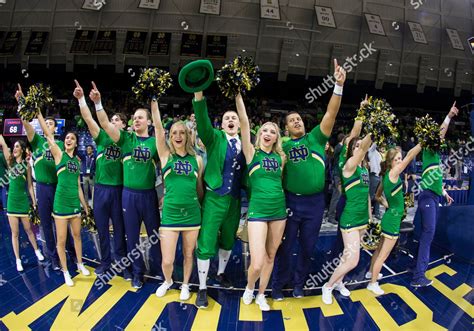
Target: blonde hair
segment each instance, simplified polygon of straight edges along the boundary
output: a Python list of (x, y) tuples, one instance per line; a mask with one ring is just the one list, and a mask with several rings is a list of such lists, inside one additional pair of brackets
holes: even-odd
[(277, 134), (277, 139), (275, 143), (273, 144), (272, 148), (272, 152), (278, 153), (284, 160), (285, 156), (285, 155), (282, 149), (282, 145), (281, 138), (280, 129), (276, 123), (270, 122), (266, 122), (261, 126), (257, 132), (256, 136), (256, 140), (254, 145), (256, 150), (260, 150), (261, 132), (265, 126), (272, 126), (275, 130)]
[(171, 154), (176, 154), (176, 151), (173, 144), (171, 139), (173, 134), (172, 133), (174, 128), (179, 125), (184, 127), (185, 131), (186, 139), (185, 149), (187, 153), (191, 155), (195, 155), (196, 153), (193, 146), (191, 133), (183, 121), (174, 122), (170, 129), (169, 132), (168, 144), (170, 151)]

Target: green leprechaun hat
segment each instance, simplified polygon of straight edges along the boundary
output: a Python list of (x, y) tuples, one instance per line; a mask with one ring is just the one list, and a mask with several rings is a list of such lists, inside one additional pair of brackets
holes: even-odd
[(205, 90), (209, 87), (214, 79), (214, 72), (212, 64), (209, 60), (196, 60), (185, 65), (181, 70), (179, 74), (178, 80), (181, 87), (185, 92), (192, 93)]

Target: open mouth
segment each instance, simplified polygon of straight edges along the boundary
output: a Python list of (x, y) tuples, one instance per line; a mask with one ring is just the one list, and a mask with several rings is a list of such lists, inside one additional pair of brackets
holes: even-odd
[(264, 137), (263, 140), (268, 143), (269, 141), (270, 143), (271, 139), (267, 137)]
[(228, 126), (229, 129), (232, 129), (236, 126), (232, 123), (229, 123)]
[(180, 144), (184, 141), (181, 140), (175, 140), (175, 143)]

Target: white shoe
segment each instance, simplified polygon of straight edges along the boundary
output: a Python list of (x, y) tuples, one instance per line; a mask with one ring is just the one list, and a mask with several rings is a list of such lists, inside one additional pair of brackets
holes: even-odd
[[(366, 273), (365, 276), (366, 279), (370, 279), (372, 278), (372, 274), (370, 271)], [(377, 279), (378, 280), (380, 280), (383, 276), (383, 274), (381, 273), (379, 273)]]
[(77, 263), (77, 267), (80, 272), (85, 276), (89, 276), (90, 275), (90, 271), (85, 267), (83, 263)]
[(63, 274), (65, 282), (66, 285), (71, 287), (74, 286), (74, 283), (68, 271), (64, 271), (66, 272), (63, 272)]
[(39, 261), (44, 261), (45, 258), (44, 257), (39, 249), (35, 250), (35, 252), (36, 256)]
[(349, 297), (351, 293), (345, 286), (344, 283), (340, 282), (341, 283), (335, 284), (334, 289), (335, 290), (339, 292), (342, 296)]
[(16, 268), (18, 272), (22, 272), (24, 270), (23, 268), (21, 259), (16, 259)]
[(157, 288), (156, 293), (155, 293), (157, 297), (163, 297), (171, 286), (173, 285), (173, 281), (172, 281), (169, 283), (165, 281)]
[(367, 285), (367, 289), (374, 293), (376, 295), (383, 295), (385, 292), (380, 287), (378, 283), (379, 282), (374, 282), (376, 283), (370, 283)]
[(332, 304), (333, 300), (332, 295), (333, 288), (329, 287), (326, 282), (322, 288), (322, 302), (328, 305)]
[(270, 310), (270, 306), (268, 304), (264, 294), (258, 294), (256, 297), (255, 302), (260, 308), (263, 311), (268, 311)]
[(242, 297), (244, 304), (248, 305), (252, 303), (253, 299), (255, 298), (253, 292), (255, 291), (250, 289), (246, 288), (244, 292)]
[(189, 300), (190, 296), (189, 285), (187, 284), (183, 284), (181, 287), (180, 298), (178, 298), (182, 301), (185, 301)]

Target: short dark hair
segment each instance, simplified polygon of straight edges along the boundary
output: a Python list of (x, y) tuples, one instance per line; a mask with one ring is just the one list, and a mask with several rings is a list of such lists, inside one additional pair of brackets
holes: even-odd
[(340, 142), (344, 140), (346, 136), (344, 133), (339, 133), (337, 137), (337, 141)]
[(51, 116), (47, 116), (46, 118), (45, 116), (45, 122), (49, 120), (53, 121), (56, 128), (57, 124), (56, 120), (55, 118)]
[(284, 124), (285, 122), (285, 126), (287, 124), (287, 120), (290, 115), (296, 114), (301, 115), (297, 112), (295, 111), (291, 111), (287, 113), (285, 117)]
[(124, 113), (120, 112), (117, 112), (113, 114), (112, 117), (115, 116), (119, 117), (121, 121), (125, 124), (125, 127), (127, 127), (127, 123), (128, 123), (127, 117)]

